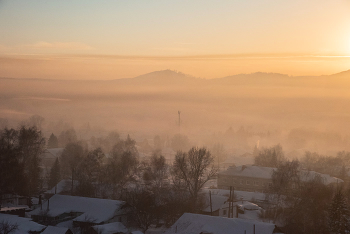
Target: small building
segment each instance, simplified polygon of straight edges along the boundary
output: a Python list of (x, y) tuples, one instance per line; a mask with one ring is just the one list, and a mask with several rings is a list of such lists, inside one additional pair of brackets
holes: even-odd
[[(206, 206), (202, 211), (201, 213), (205, 215), (219, 216), (223, 216), (223, 215), (219, 213), (223, 212), (221, 210), (222, 205), (223, 206), (227, 203), (228, 205), (228, 198), (229, 197), (220, 195), (212, 194), (211, 197), (211, 207), (210, 204), (210, 199), (208, 195), (206, 193)], [(227, 213), (225, 216), (223, 217), (227, 217)]]
[(184, 213), (164, 234), (216, 234), (240, 233), (244, 234), (267, 234), (282, 233), (278, 227), (271, 223), (265, 223), (253, 220), (249, 220), (236, 218), (227, 218), (214, 216), (202, 215), (198, 214)]
[[(71, 180), (61, 180), (60, 182), (56, 184), (53, 188), (50, 189), (45, 192), (45, 198), (48, 198), (55, 194), (60, 194), (67, 195), (71, 194), (72, 182)], [(74, 190), (76, 189), (78, 185), (78, 181), (76, 180), (73, 181)]]
[(128, 230), (122, 223), (118, 222), (112, 222), (114, 223), (110, 223), (101, 225), (97, 225), (93, 226), (88, 229), (87, 234), (123, 234), (128, 233)]
[(62, 222), (72, 220), (74, 226), (86, 229), (91, 226), (104, 224), (114, 222), (121, 222), (125, 225), (127, 225), (128, 219), (132, 212), (132, 208), (123, 201), (83, 197), (55, 194), (50, 199), (43, 203), (42, 207), (36, 209), (28, 213), (32, 218), (35, 221), (42, 224), (51, 225), (55, 225)]
[(3, 194), (0, 198), (0, 213), (16, 215), (23, 217), (25, 216), (25, 212), (28, 211), (29, 207), (31, 204), (30, 198), (16, 195), (12, 194)]
[(259, 192), (263, 192), (267, 191), (268, 187), (272, 185), (272, 174), (275, 168), (254, 166), (248, 166), (244, 165), (242, 166), (234, 167), (230, 167), (226, 170), (218, 173), (218, 188), (223, 189), (228, 189), (232, 186), (237, 190), (242, 191)]
[[(259, 192), (263, 193), (267, 191), (272, 184), (272, 175), (276, 168), (269, 167), (251, 166), (244, 165), (236, 167), (230, 167), (226, 170), (218, 173), (218, 177), (217, 184), (219, 189), (229, 189), (231, 186), (240, 191)], [(325, 185), (330, 186), (334, 184), (341, 183), (344, 181), (326, 174), (323, 174), (313, 171), (300, 170), (300, 177), (302, 181), (309, 181), (317, 177), (320, 177)]]
[(10, 225), (15, 225), (18, 227), (10, 234), (17, 234), (30, 233), (34, 234), (41, 233), (45, 226), (42, 225), (32, 221), (30, 218), (26, 218), (15, 216), (17, 215), (1, 214), (0, 212), (0, 223), (4, 222)]
[(65, 148), (50, 148), (50, 149), (43, 150), (45, 151), (41, 154), (41, 160), (42, 166), (47, 168), (51, 168), (56, 160), (56, 159), (60, 157), (64, 149)]
[(49, 226), (40, 234), (73, 234), (71, 230), (69, 228), (61, 227)]

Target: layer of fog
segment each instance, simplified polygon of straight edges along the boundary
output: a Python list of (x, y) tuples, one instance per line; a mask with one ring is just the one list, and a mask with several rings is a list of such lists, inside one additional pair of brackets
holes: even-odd
[[(195, 145), (211, 147), (219, 143), (223, 145), (228, 154), (245, 151), (251, 152), (258, 141), (260, 146), (270, 146), (280, 143), (292, 158), (299, 155), (293, 152), (315, 151), (325, 154), (334, 155), (337, 151), (350, 150), (350, 128), (348, 124), (350, 119), (349, 92), (350, 84), (347, 80), (350, 74), (345, 72), (334, 76), (310, 77), (289, 77), (284, 75), (259, 73), (208, 80), (197, 79), (183, 74), (170, 71), (161, 71), (130, 79), (107, 81), (72, 81), (20, 79), (0, 79), (0, 125), (16, 126), (34, 114), (44, 117), (43, 130), (46, 137), (53, 133), (58, 136), (62, 131), (72, 128), (76, 130), (78, 138), (87, 140), (93, 136), (105, 136), (111, 131), (116, 131), (123, 136), (129, 134), (139, 142), (143, 142), (147, 138), (152, 145), (152, 139), (157, 135), (169, 140), (176, 134), (187, 135), (191, 145)], [(181, 111), (181, 127), (178, 122), (178, 111)]]

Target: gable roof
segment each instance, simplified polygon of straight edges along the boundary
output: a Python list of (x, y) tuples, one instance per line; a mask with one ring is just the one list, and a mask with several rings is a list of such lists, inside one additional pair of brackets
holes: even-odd
[[(46, 193), (50, 194), (54, 194), (58, 193), (67, 192), (71, 191), (71, 185), (72, 181), (70, 180), (61, 180), (60, 182), (51, 189), (46, 191)], [(76, 180), (73, 181), (74, 188), (76, 188), (78, 185), (78, 181)]]
[(62, 153), (64, 149), (65, 148), (49, 148), (51, 149), (47, 149), (43, 152), (42, 157), (46, 158), (50, 158), (54, 159), (58, 157), (60, 157), (60, 156)]
[[(235, 167), (230, 167), (225, 171), (219, 172), (220, 175), (228, 175), (240, 177), (260, 178), (267, 179), (271, 179), (272, 177), (273, 171), (277, 170), (277, 168), (256, 166), (245, 165), (241, 166)], [(319, 172), (302, 170), (300, 172), (300, 177), (302, 181), (308, 181), (312, 180), (317, 177), (320, 177), (325, 185), (330, 185), (328, 184), (342, 182), (344, 181), (338, 178), (334, 177), (333, 177), (327, 174), (317, 173)]]
[(180, 234), (198, 234), (202, 232), (205, 233), (218, 234), (237, 233), (241, 233), (252, 234), (255, 226), (256, 233), (263, 234), (272, 234), (275, 229), (275, 225), (270, 223), (265, 223), (253, 220), (247, 220), (235, 218), (229, 218), (213, 216), (202, 215), (198, 214), (185, 213), (173, 224), (171, 228), (166, 231), (165, 234), (171, 234), (175, 233)]
[(64, 227), (49, 226), (40, 234), (66, 234), (69, 229)]
[[(225, 204), (228, 199), (228, 196), (225, 196), (213, 194), (211, 195), (212, 205), (212, 211), (214, 211), (218, 210)], [(206, 194), (205, 193), (208, 206), (204, 209), (201, 211), (207, 212), (211, 212), (211, 210), (209, 200), (210, 199), (208, 194)]]
[(104, 199), (93, 198), (72, 196), (56, 194), (49, 199), (49, 210), (48, 207), (48, 200), (44, 204), (43, 202), (42, 211), (40, 207), (28, 213), (30, 215), (40, 215), (45, 214), (52, 217), (55, 217), (65, 213), (76, 212), (83, 213), (74, 219), (74, 221), (87, 222), (95, 223), (97, 224), (101, 223), (106, 222), (117, 215), (121, 215), (125, 211), (121, 209), (126, 203), (123, 201)]
[(234, 167), (230, 167), (225, 171), (219, 172), (219, 174), (226, 175), (230, 175), (242, 177), (248, 177), (261, 178), (270, 179), (274, 170), (276, 170), (276, 168), (266, 167), (255, 166), (251, 166), (241, 165), (243, 166)]
[(35, 222), (28, 218), (25, 218), (19, 217), (16, 215), (12, 215), (4, 214), (0, 213), (0, 222), (7, 222), (12, 225), (18, 224), (18, 229), (11, 234), (20, 234), (27, 233), (30, 231), (34, 231), (39, 232), (45, 228), (46, 227), (42, 225)]
[(128, 230), (122, 223), (118, 222), (112, 222), (114, 223), (110, 223), (101, 225), (96, 225), (92, 227), (97, 233), (102, 234), (110, 234), (122, 232), (120, 233), (126, 233)]

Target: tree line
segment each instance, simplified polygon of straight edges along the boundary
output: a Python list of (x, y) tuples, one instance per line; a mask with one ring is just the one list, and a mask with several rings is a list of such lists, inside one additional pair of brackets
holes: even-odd
[(329, 174), (332, 176), (337, 176), (344, 179), (347, 177), (345, 169), (349, 164), (350, 154), (347, 152), (339, 152), (335, 157), (319, 155), (318, 153), (305, 152), (304, 156), (300, 160), (296, 159), (291, 161), (286, 158), (280, 144), (269, 148), (255, 149), (255, 164), (261, 166), (276, 167), (272, 175), (272, 185), (269, 189), (268, 195), (268, 199), (271, 205), (266, 211), (262, 213), (261, 217), (283, 226), (283, 230), (285, 234), (310, 233), (322, 233), (326, 234), (333, 233), (350, 233), (350, 189), (347, 182), (329, 185), (325, 184), (320, 175), (304, 179), (311, 170), (321, 173)]
[(42, 187), (42, 181), (40, 177), (40, 158), (45, 146), (45, 141), (40, 130), (35, 127), (27, 127), (23, 126), (18, 129), (8, 129), (6, 128), (0, 131), (0, 196), (7, 194), (18, 194), (26, 196), (32, 196), (37, 194)]
[[(54, 188), (62, 179), (69, 180), (69, 195), (123, 200), (136, 209), (135, 218), (136, 225), (146, 230), (152, 224), (164, 223), (171, 226), (184, 212), (199, 212), (204, 204), (204, 199), (199, 192), (207, 181), (215, 176), (217, 169), (214, 165), (214, 156), (205, 148), (193, 147), (185, 151), (179, 150), (170, 165), (162, 154), (160, 149), (155, 149), (150, 157), (140, 157), (135, 141), (129, 136), (123, 139), (113, 132), (108, 137), (109, 141), (102, 141), (108, 143), (103, 146), (90, 149), (86, 142), (80, 142), (75, 139), (66, 143), (61, 155), (53, 163), (46, 182), (42, 176), (41, 161), (41, 156), (45, 149), (45, 140), (40, 130), (35, 127), (22, 126), (18, 129), (1, 129), (0, 134), (0, 195), (13, 194), (30, 197), (37, 196), (43, 192), (45, 182), (49, 189)], [(48, 141), (48, 146), (56, 146), (57, 139), (52, 133)], [(106, 154), (104, 150), (109, 150)]]

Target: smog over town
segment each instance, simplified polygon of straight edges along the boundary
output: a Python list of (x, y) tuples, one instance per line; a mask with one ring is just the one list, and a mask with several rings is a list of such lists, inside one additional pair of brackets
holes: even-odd
[(300, 1), (255, 0), (209, 1), (50, 1), (0, 0), (0, 234), (39, 233), (116, 233), (135, 234), (182, 233), (239, 234), (350, 233), (350, 4), (348, 0), (326, 1), (322, 0)]

